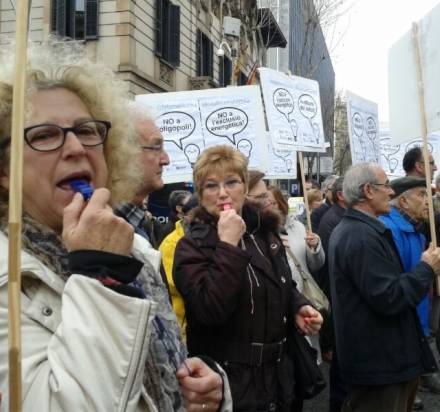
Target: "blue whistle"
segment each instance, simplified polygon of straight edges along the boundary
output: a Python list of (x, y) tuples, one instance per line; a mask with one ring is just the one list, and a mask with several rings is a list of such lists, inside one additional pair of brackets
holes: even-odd
[(77, 192), (81, 193), (85, 201), (88, 201), (91, 197), (93, 193), (93, 188), (86, 182), (82, 180), (74, 180), (69, 183), (72, 189), (76, 192)]

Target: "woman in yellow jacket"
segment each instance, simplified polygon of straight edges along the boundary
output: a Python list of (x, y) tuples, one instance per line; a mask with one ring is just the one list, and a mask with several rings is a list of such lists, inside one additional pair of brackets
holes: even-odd
[(186, 341), (186, 330), (185, 309), (183, 300), (175, 286), (173, 278), (173, 267), (175, 250), (178, 242), (185, 234), (186, 229), (189, 224), (191, 217), (190, 211), (196, 206), (198, 205), (198, 200), (197, 195), (193, 195), (184, 200), (181, 210), (181, 219), (176, 222), (174, 231), (173, 231), (164, 239), (159, 248), (162, 255), (162, 264), (166, 275), (173, 308), (181, 328), (182, 338)]

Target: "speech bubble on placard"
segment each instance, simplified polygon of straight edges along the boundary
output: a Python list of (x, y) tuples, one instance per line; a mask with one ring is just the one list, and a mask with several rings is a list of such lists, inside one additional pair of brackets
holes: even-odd
[(191, 165), (195, 164), (196, 161), (200, 153), (200, 149), (198, 145), (191, 143), (184, 147), (184, 153), (188, 161)]
[[(416, 147), (422, 148), (423, 146), (423, 141), (420, 139), (414, 139), (407, 144), (405, 148), (405, 152), (407, 152), (412, 149)], [(431, 153), (433, 152), (433, 147), (431, 143), (429, 141), (428, 144), (428, 152)]]
[(366, 123), (366, 133), (368, 137), (371, 141), (375, 140), (377, 136), (377, 126), (375, 120), (371, 116), (367, 118)]
[(283, 88), (279, 88), (274, 91), (273, 96), (273, 103), (275, 107), (280, 113), (284, 114), (287, 120), (289, 121), (289, 114), (293, 112), (294, 108), (294, 100), (292, 96), (288, 90)]
[(391, 139), (387, 139), (383, 140), (381, 138), (380, 143), (380, 149), (381, 153), (384, 157), (388, 159), (391, 156), (397, 153), (400, 149), (400, 145), (398, 145), (390, 143)]
[(243, 131), (246, 127), (248, 123), (248, 117), (246, 113), (240, 109), (232, 107), (225, 107), (215, 111), (208, 116), (206, 120), (206, 127), (209, 132), (217, 136), (225, 137), (235, 145), (235, 136)]
[(364, 125), (363, 120), (360, 114), (356, 112), (356, 113), (353, 114), (352, 119), (352, 128), (353, 132), (357, 137), (361, 137), (363, 135)]
[(249, 159), (251, 155), (252, 149), (252, 144), (250, 140), (246, 139), (241, 139), (237, 144), (237, 148), (245, 157)]
[(308, 119), (311, 119), (315, 117), (317, 113), (317, 107), (316, 102), (312, 96), (308, 94), (304, 94), (299, 97), (298, 102), (298, 108), (301, 114)]
[(276, 148), (274, 146), (273, 151), (274, 155), (280, 158), (284, 159), (290, 155), (292, 154), (292, 153), (291, 149), (290, 151), (288, 150)]
[(156, 125), (159, 129), (162, 135), (164, 140), (174, 143), (183, 151), (183, 140), (189, 137), (194, 132), (196, 123), (194, 118), (187, 113), (176, 111), (172, 111), (170, 112), (164, 113), (157, 118)]

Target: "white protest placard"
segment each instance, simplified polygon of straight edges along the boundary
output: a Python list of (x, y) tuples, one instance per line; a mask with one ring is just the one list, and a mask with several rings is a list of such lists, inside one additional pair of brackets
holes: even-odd
[(319, 152), (325, 152), (324, 146), (325, 142), (322, 119), (319, 86), (318, 82), (313, 80), (295, 76), (290, 76), (272, 69), (260, 68), (259, 71), (271, 141), (274, 149), (289, 149), (298, 151)]
[[(397, 42), (390, 48), (388, 58), (389, 111), (389, 119), (393, 140), (398, 143), (422, 137), (422, 128), (416, 69), (416, 58), (412, 31), (409, 31)], [(419, 23), (420, 64), (423, 78), (425, 108), (427, 131), (431, 133), (440, 130), (440, 29), (440, 3), (424, 18)]]
[(267, 144), (265, 133), (263, 109), (259, 86), (241, 86), (227, 88), (138, 95), (135, 99), (143, 104), (156, 114), (155, 123), (163, 135), (165, 148), (170, 157), (170, 165), (164, 169), (163, 179), (167, 183), (181, 182), (192, 179), (192, 167), (203, 150), (208, 147), (224, 144), (234, 146), (244, 154), (249, 160), (249, 167), (265, 171), (267, 167)]
[[(401, 177), (405, 176), (405, 172), (403, 168), (403, 160), (405, 153), (414, 147), (423, 147), (423, 142), (421, 138), (413, 139), (407, 142), (397, 144), (393, 138), (389, 129), (385, 128), (380, 130), (379, 139), (380, 137), (381, 156), (380, 163), (385, 172), (391, 177)], [(432, 155), (435, 162), (438, 166), (440, 163), (440, 133), (432, 133), (428, 135), (428, 152)]]
[(346, 96), (348, 131), (350, 142), (352, 165), (361, 162), (370, 162), (379, 163), (380, 151), (378, 127), (378, 105), (375, 103), (347, 91)]
[(267, 132), (268, 156), (268, 167), (264, 178), (271, 179), (297, 179), (297, 152), (289, 148), (279, 148), (275, 149), (272, 145), (269, 134)]

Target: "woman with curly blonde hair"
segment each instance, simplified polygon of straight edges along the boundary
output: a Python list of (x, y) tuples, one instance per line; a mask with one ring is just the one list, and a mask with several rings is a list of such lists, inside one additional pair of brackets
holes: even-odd
[[(146, 240), (134, 234), (133, 228), (123, 219), (115, 215), (111, 207), (132, 199), (137, 192), (141, 175), (137, 163), (132, 161), (140, 152), (129, 113), (126, 86), (111, 70), (89, 61), (75, 43), (51, 41), (47, 44), (31, 46), (28, 60), (24, 140), (22, 266), (22, 343), (23, 410), (54, 411), (125, 411), (218, 410), (222, 395), (222, 379), (198, 358), (185, 359), (187, 350), (180, 340), (180, 333), (159, 273), (160, 255)], [(8, 338), (7, 309), (7, 270), (8, 230), (6, 218), (8, 202), (13, 59), (12, 46), (2, 46), (0, 52), (0, 388), (8, 388), (7, 342)], [(75, 184), (90, 187), (94, 192), (89, 199), (75, 191)], [(7, 410), (8, 392), (3, 396)]]

